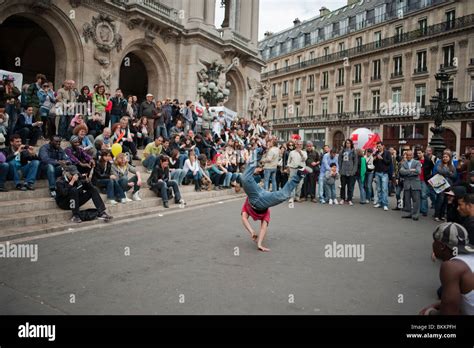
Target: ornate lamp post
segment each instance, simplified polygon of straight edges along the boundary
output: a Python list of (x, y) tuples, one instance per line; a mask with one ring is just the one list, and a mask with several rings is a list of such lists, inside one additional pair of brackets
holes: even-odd
[(434, 96), (430, 99), (431, 109), (431, 114), (434, 121), (435, 127), (431, 127), (430, 129), (433, 134), (430, 144), (436, 157), (441, 159), (442, 154), (446, 147), (443, 136), (445, 129), (442, 125), (442, 122), (450, 118), (447, 112), (448, 108), (451, 104), (459, 104), (456, 98), (452, 98), (448, 99), (447, 94), (447, 84), (450, 79), (450, 74), (445, 72), (444, 68), (441, 68), (437, 74), (435, 74), (435, 78), (439, 86), (436, 91), (437, 91), (438, 95)]

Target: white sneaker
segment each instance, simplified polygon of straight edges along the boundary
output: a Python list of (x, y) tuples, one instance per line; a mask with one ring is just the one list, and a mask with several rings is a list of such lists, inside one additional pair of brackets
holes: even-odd
[(381, 205), (377, 203), (378, 204), (374, 205), (374, 208), (380, 208), (381, 206)]
[(137, 192), (133, 194), (132, 199), (134, 201), (140, 201), (142, 200), (139, 195), (139, 191), (137, 191)]
[(370, 204), (370, 201), (368, 200), (367, 199), (365, 203), (367, 204)]
[(336, 205), (340, 205), (339, 204), (337, 200), (336, 198), (334, 201), (335, 206)]
[(128, 202), (129, 200), (130, 202), (129, 198), (127, 201), (127, 198), (123, 198), (119, 201), (123, 204), (124, 204)]
[(289, 201), (289, 203), (294, 203), (294, 198), (290, 198)]
[(329, 201), (329, 205), (333, 205), (333, 201), (331, 198)]
[(343, 200), (341, 200), (340, 203), (342, 205), (344, 205), (345, 201)]
[(389, 210), (387, 206), (384, 206), (383, 209), (384, 211), (388, 211)]
[(347, 203), (351, 206), (353, 206), (353, 202), (351, 201), (350, 201)]
[(114, 200), (108, 200), (108, 203), (113, 206), (117, 204), (118, 203)]

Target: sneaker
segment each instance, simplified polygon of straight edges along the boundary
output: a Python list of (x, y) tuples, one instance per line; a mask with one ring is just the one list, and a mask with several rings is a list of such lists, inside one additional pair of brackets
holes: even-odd
[(24, 183), (24, 188), (25, 186), (26, 190), (30, 191), (34, 191), (35, 190), (34, 185), (30, 183), (26, 183), (25, 185)]
[(333, 205), (333, 201), (334, 200), (330, 199), (328, 204), (331, 205)]
[(109, 200), (108, 203), (113, 206), (117, 204), (116, 200)]
[(366, 204), (370, 204), (370, 201), (368, 200), (365, 201)]
[(290, 198), (289, 201), (289, 203), (294, 203), (294, 198)]
[(185, 203), (184, 199), (181, 199), (178, 201), (175, 200), (175, 204), (186, 205), (186, 201)]
[(304, 175), (313, 173), (313, 169), (311, 167), (305, 166), (302, 166), (298, 167), (298, 174), (302, 176), (304, 176)]
[(137, 192), (133, 194), (132, 199), (134, 201), (140, 201), (142, 200), (139, 195), (139, 191), (137, 191)]
[(55, 190), (50, 190), (50, 197), (54, 199), (55, 199), (57, 194)]
[(353, 206), (354, 205), (352, 201), (350, 201), (347, 203), (351, 206)]
[(163, 201), (163, 204), (164, 208), (169, 208), (168, 202), (167, 201)]
[(374, 208), (380, 208), (381, 206), (381, 205), (377, 203), (377, 204), (374, 205)]
[(22, 184), (17, 184), (16, 187), (17, 190), (23, 191), (27, 191), (27, 190), (26, 186), (20, 185)]
[(334, 199), (334, 203), (335, 205), (339, 205), (338, 201), (336, 200), (338, 199)]
[(342, 205), (344, 205), (345, 201), (343, 200), (341, 200), (340, 203)]
[(80, 223), (82, 222), (81, 218), (77, 216), (73, 216), (70, 221), (74, 223)]
[(102, 211), (102, 213), (98, 215), (98, 219), (104, 220), (106, 222), (110, 221), (113, 217), (109, 215), (104, 211), (103, 213)]
[(434, 221), (438, 222), (442, 221), (437, 217), (436, 218), (435, 216)]
[(383, 209), (384, 211), (388, 211), (389, 210), (387, 206), (384, 206)]

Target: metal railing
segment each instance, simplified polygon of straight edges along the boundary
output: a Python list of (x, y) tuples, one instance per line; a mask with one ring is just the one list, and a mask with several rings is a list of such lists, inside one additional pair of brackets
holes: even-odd
[(454, 30), (461, 29), (474, 26), (474, 14), (456, 18), (450, 25), (444, 22), (429, 26), (424, 30), (419, 29), (402, 34), (376, 41), (360, 46), (351, 48), (344, 51), (334, 53), (323, 56), (291, 65), (287, 67), (278, 69), (262, 74), (261, 77), (263, 79), (286, 72), (292, 72), (307, 67), (313, 67), (326, 64), (327, 63), (335, 62), (345, 58), (349, 58), (379, 50), (388, 48), (420, 39), (425, 38), (429, 38), (434, 35), (441, 34)]
[(169, 7), (161, 3), (157, 0), (114, 0), (111, 2), (120, 5), (124, 5), (130, 7), (134, 6), (143, 8), (147, 10), (151, 10), (153, 13), (158, 14), (173, 21), (178, 21), (178, 10)]
[[(408, 120), (413, 119), (413, 115), (403, 115), (391, 112), (388, 110), (383, 116), (380, 112), (369, 110), (370, 111), (350, 112), (324, 114), (309, 116), (303, 116), (288, 118), (275, 118), (273, 121), (273, 125), (299, 124), (312, 123), (337, 122), (341, 121), (364, 120), (378, 120), (389, 117), (405, 118)], [(469, 102), (462, 102), (448, 106), (448, 118), (455, 118), (460, 114), (464, 115), (466, 112), (470, 113), (474, 113), (474, 101)], [(431, 106), (427, 104), (424, 108), (420, 108), (420, 120), (427, 119), (431, 117)]]
[(428, 70), (427, 66), (423, 66), (425, 67), (418, 67), (414, 69), (414, 74), (413, 72), (414, 76), (416, 74), (423, 74), (428, 72)]

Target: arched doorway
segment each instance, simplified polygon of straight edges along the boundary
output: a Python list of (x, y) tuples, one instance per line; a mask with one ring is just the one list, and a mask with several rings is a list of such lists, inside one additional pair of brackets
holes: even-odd
[(456, 148), (457, 143), (456, 134), (451, 129), (445, 128), (445, 130), (443, 133), (443, 137), (445, 142), (446, 148), (451, 150), (452, 151), (456, 152)]
[(227, 79), (231, 84), (229, 88), (230, 92), (229, 98), (225, 105), (228, 108), (237, 112), (240, 117), (247, 117), (247, 97), (245, 83), (241, 73), (235, 68), (227, 73)]
[(345, 138), (343, 132), (339, 131), (336, 131), (333, 136), (333, 148), (335, 148), (338, 152), (343, 146), (343, 145)]
[(0, 26), (0, 66), (2, 69), (23, 74), (23, 83), (30, 83), (34, 81), (36, 73), (41, 73), (45, 75), (49, 81), (55, 81), (56, 59), (56, 55), (54, 45), (51, 39), (44, 29), (39, 25), (31, 20), (22, 16), (14, 15), (5, 20)]
[(143, 101), (145, 97), (148, 92), (148, 74), (145, 65), (141, 59), (135, 54), (131, 52), (123, 59), (120, 70), (119, 86), (122, 90), (124, 97), (131, 95), (136, 95), (139, 101)]

